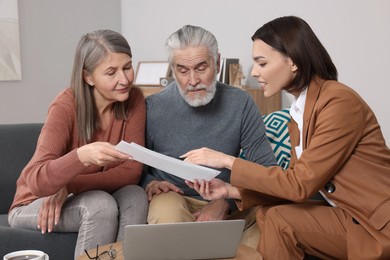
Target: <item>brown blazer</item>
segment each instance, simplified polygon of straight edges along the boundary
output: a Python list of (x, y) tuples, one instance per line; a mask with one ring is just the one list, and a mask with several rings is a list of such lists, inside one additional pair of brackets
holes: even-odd
[[(357, 93), (348, 87), (336, 81), (327, 81), (317, 78), (311, 82), (308, 89), (303, 120), (303, 152), (297, 161), (294, 148), (299, 142), (299, 132), (296, 122), (292, 121), (289, 126), (292, 148), (292, 160), (290, 164), (290, 168), (285, 171), (276, 166), (267, 168), (257, 164), (240, 159), (235, 160), (231, 174), (231, 183), (240, 188), (242, 200), (237, 202), (239, 208), (243, 209), (258, 205), (269, 205), (280, 203), (280, 199), (302, 203), (321, 189), (333, 203), (348, 214), (364, 228), (363, 232), (352, 225), (347, 227), (348, 239), (348, 249), (362, 246), (367, 250), (379, 250), (379, 254), (390, 255), (390, 151), (386, 144), (379, 125), (372, 110)], [(379, 243), (380, 247), (370, 248), (364, 239), (374, 239)]]

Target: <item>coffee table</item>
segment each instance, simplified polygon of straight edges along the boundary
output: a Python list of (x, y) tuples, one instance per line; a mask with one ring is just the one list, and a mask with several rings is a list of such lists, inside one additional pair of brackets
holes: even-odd
[[(226, 260), (261, 260), (263, 259), (260, 253), (259, 253), (254, 249), (243, 244), (241, 244), (238, 249), (238, 251), (236, 257), (232, 258), (226, 258)], [(110, 246), (112, 246), (112, 248), (116, 250), (116, 256), (115, 260), (124, 260), (123, 253), (122, 243), (121, 242), (117, 242), (115, 243), (102, 246), (99, 246), (99, 253), (110, 250)], [(99, 259), (102, 260), (110, 260), (110, 258), (108, 254), (102, 254)], [(86, 254), (84, 254), (77, 258), (77, 260), (90, 260)], [(96, 249), (87, 250), (91, 257), (93, 257), (96, 255)], [(218, 260), (222, 260), (224, 259), (220, 259)]]

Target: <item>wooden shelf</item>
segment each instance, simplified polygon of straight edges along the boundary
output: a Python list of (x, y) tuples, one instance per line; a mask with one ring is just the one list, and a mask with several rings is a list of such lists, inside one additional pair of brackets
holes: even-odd
[(259, 88), (250, 88), (244, 85), (243, 89), (250, 93), (259, 109), (260, 109), (262, 115), (265, 115), (270, 113), (281, 109), (281, 92), (279, 92), (273, 96), (269, 97), (268, 98), (264, 97), (263, 91)]
[(141, 89), (143, 93), (145, 98), (148, 96), (152, 95), (153, 94), (157, 93), (162, 90), (163, 87), (157, 86), (143, 86), (139, 88)]

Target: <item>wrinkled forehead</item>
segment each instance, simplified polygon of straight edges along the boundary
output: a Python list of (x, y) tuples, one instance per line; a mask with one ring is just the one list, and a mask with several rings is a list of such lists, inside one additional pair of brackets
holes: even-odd
[(176, 66), (194, 67), (199, 64), (204, 62), (208, 64), (210, 64), (213, 60), (213, 59), (207, 47), (203, 46), (198, 46), (194, 47), (187, 47), (182, 49), (178, 49), (173, 51), (173, 65)]

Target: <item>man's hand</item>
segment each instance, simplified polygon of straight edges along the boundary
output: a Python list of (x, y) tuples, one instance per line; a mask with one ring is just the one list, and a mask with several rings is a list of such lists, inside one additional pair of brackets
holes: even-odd
[(226, 219), (227, 216), (229, 211), (229, 204), (223, 199), (219, 199), (211, 202), (205, 206), (199, 211), (194, 213), (193, 215), (196, 219), (197, 222), (204, 221), (209, 221), (222, 220)]
[(51, 196), (44, 198), (43, 203), (39, 211), (38, 222), (38, 228), (41, 229), (42, 234), (46, 233), (46, 231), (50, 233), (53, 229), (55, 224), (56, 226), (59, 221), (62, 207), (68, 195), (66, 187), (64, 187), (55, 194)]
[(157, 194), (165, 193), (171, 191), (173, 191), (180, 194), (183, 194), (183, 191), (178, 188), (178, 187), (171, 183), (166, 181), (157, 181), (153, 180), (155, 181), (150, 182), (145, 189), (146, 192), (148, 196), (148, 200), (151, 201), (154, 195), (159, 195)]

